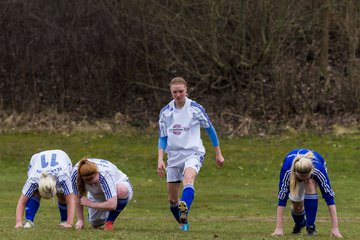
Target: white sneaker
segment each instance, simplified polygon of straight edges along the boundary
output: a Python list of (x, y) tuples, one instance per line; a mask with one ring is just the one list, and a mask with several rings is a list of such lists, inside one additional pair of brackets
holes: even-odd
[(28, 220), (26, 220), (24, 224), (23, 228), (33, 228), (34, 227), (34, 223), (32, 221)]

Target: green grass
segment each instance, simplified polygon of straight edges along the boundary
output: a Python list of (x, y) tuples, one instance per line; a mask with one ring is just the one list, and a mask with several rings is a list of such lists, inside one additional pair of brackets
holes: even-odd
[[(1, 184), (0, 195), (1, 203), (0, 214), (1, 218), (0, 233), (1, 239), (275, 239), (270, 236), (275, 227), (278, 176), (283, 157), (289, 150), (299, 147), (308, 147), (321, 153), (326, 159), (331, 182), (336, 194), (336, 200), (341, 231), (345, 239), (358, 239), (359, 209), (360, 193), (357, 189), (360, 151), (359, 136), (353, 135), (338, 137), (330, 135), (324, 136), (311, 135), (237, 138), (220, 140), (226, 163), (223, 168), (217, 168), (214, 162), (214, 152), (206, 137), (204, 137), (206, 147), (208, 151), (205, 162), (196, 181), (196, 195), (189, 218), (191, 230), (186, 233), (180, 232), (168, 208), (165, 180), (156, 176), (157, 154), (157, 136), (152, 137), (139, 135), (129, 136), (93, 134), (77, 134), (73, 135), (42, 133), (2, 133), (0, 137), (0, 178)], [(32, 154), (45, 149), (62, 149), (68, 153), (74, 165), (83, 156), (104, 158), (113, 162), (129, 176), (134, 186), (135, 193), (133, 199), (115, 223), (115, 232), (107, 232), (91, 229), (86, 222), (86, 230), (58, 229), (59, 215), (56, 199), (43, 200), (35, 220), (36, 227), (32, 229), (14, 229), (16, 205), (26, 178), (27, 165)], [(325, 203), (320, 199), (317, 221), (318, 235), (315, 239), (328, 239), (330, 227), (329, 217)], [(285, 217), (285, 236), (281, 239), (309, 239), (304, 236), (290, 236), (293, 224), (288, 207)]]

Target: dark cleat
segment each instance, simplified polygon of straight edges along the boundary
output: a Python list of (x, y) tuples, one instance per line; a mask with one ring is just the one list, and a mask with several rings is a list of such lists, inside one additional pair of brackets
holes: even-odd
[(306, 223), (305, 220), (303, 224), (296, 225), (298, 224), (295, 225), (293, 229), (292, 234), (300, 234), (302, 229), (306, 226)]
[(306, 227), (307, 235), (308, 236), (315, 236), (317, 235), (317, 231), (316, 230), (315, 225), (311, 225), (313, 226), (308, 226)]

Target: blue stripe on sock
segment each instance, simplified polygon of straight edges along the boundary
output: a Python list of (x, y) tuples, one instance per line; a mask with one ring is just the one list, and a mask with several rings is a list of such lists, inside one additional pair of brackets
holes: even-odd
[(318, 195), (316, 194), (305, 194), (305, 199), (318, 199)]

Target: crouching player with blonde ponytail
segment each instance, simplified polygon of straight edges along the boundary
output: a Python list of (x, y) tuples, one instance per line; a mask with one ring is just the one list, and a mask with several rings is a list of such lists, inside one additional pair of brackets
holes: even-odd
[[(49, 150), (47, 151), (43, 151), (33, 155), (28, 166), (28, 178), (23, 186), (22, 193), (19, 199), (16, 210), (16, 223), (15, 228), (30, 228), (34, 227), (34, 222), (35, 216), (39, 208), (41, 198), (50, 199), (56, 195), (58, 199), (58, 205), (60, 213), (60, 227), (67, 228), (72, 228), (75, 209), (75, 203), (71, 180), (72, 166), (71, 160), (65, 152), (60, 150)], [(22, 218), (25, 209), (25, 222), (23, 225)]]
[(124, 209), (133, 196), (133, 188), (127, 175), (118, 169), (115, 165), (108, 161), (103, 159), (89, 158), (83, 158), (74, 166), (74, 170), (72, 176), (72, 180), (75, 196), (75, 205), (77, 217), (76, 229), (84, 229), (84, 206), (88, 207), (88, 219), (93, 228), (102, 228), (105, 230), (113, 230), (113, 223)]
[(338, 227), (337, 213), (334, 200), (334, 192), (331, 187), (329, 178), (327, 174), (326, 163), (324, 159), (319, 153), (305, 149), (294, 149), (285, 156), (280, 175), (277, 215), (277, 221), (276, 228), (272, 235), (273, 236), (283, 236), (283, 217), (286, 204), (288, 198), (290, 199), (292, 204), (291, 213), (295, 224), (292, 234), (300, 234), (302, 228), (306, 227), (307, 235), (309, 236), (313, 236), (317, 234), (315, 225), (318, 203), (317, 186), (319, 186), (323, 197), (328, 207), (329, 212), (332, 224), (330, 236), (335, 237), (342, 237)]

